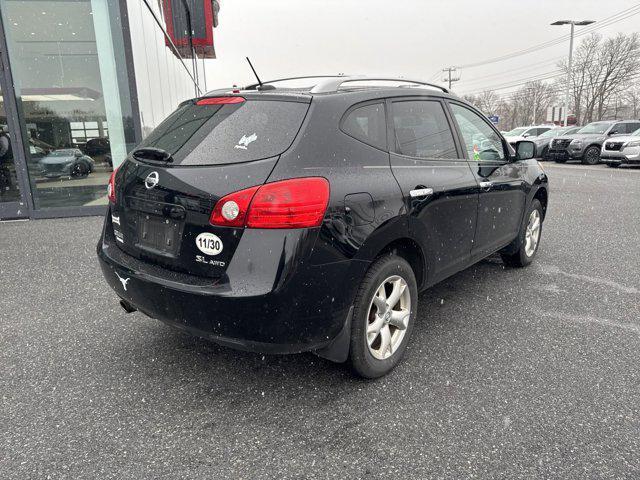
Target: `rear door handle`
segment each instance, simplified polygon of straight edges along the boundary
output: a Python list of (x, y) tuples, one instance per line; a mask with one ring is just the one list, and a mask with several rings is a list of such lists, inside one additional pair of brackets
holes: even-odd
[(494, 184), (490, 181), (482, 181), (484, 182), (479, 182), (479, 184), (480, 188), (485, 189), (490, 189), (493, 185)]
[(420, 188), (418, 189), (414, 189), (409, 192), (411, 197), (414, 198), (422, 197), (430, 195), (434, 194), (433, 193), (433, 189), (431, 188)]

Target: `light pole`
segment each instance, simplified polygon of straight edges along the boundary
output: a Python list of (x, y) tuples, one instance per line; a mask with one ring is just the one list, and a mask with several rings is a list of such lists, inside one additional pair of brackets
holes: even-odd
[(574, 28), (576, 25), (581, 26), (588, 25), (596, 22), (595, 21), (587, 20), (580, 21), (570, 20), (560, 20), (552, 23), (551, 25), (565, 25), (567, 24), (571, 25), (570, 40), (568, 64), (567, 82), (565, 89), (565, 100), (564, 123), (564, 127), (568, 126), (568, 118), (569, 100), (572, 69), (572, 56), (574, 33)]

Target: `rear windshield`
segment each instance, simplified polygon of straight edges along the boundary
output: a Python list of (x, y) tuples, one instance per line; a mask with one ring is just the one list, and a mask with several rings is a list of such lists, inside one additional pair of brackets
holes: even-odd
[(161, 123), (138, 147), (151, 147), (165, 150), (173, 156), (172, 165), (187, 165), (194, 166), (238, 163), (257, 160), (279, 155), (290, 146), (299, 130), (309, 105), (301, 102), (274, 100), (248, 100), (241, 103), (217, 105), (198, 105), (190, 102), (181, 106)]

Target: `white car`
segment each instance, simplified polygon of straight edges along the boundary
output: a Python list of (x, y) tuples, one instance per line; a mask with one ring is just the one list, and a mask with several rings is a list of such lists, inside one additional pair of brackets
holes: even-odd
[(516, 142), (526, 139), (530, 140), (552, 129), (552, 128), (556, 128), (555, 125), (541, 125), (537, 126), (519, 127), (503, 134), (510, 145), (515, 146)]
[(623, 164), (640, 165), (640, 128), (630, 134), (618, 136), (605, 140), (602, 146), (600, 158), (604, 162), (610, 167), (617, 167)]

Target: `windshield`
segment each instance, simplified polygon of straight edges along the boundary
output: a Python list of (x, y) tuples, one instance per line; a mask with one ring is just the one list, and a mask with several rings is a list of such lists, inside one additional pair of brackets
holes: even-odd
[(592, 122), (581, 129), (576, 133), (583, 134), (604, 134), (609, 127), (614, 123), (612, 122)]
[(527, 127), (519, 127), (505, 133), (505, 136), (518, 136), (520, 135), (528, 129)]
[(182, 105), (168, 117), (140, 144), (138, 148), (149, 147), (161, 149), (169, 153), (173, 158), (173, 164), (190, 165), (209, 165), (239, 163), (272, 157), (280, 154), (290, 146), (298, 132), (308, 108), (308, 103), (279, 100), (249, 100), (236, 103), (218, 104), (197, 104), (190, 101)]
[(59, 150), (52, 152), (47, 156), (51, 157), (65, 157), (72, 156), (75, 154), (76, 150), (70, 149), (62, 149), (64, 150)]
[(538, 138), (546, 138), (553, 137), (557, 136), (560, 132), (560, 129), (551, 129), (547, 131), (539, 135), (538, 134)]

